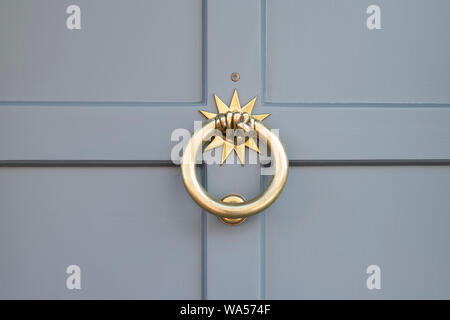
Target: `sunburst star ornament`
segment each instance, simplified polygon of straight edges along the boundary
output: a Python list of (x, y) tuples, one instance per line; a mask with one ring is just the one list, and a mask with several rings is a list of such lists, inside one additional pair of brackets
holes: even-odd
[[(241, 108), (237, 92), (235, 89), (229, 106), (229, 108), (215, 93), (214, 96), (218, 112), (218, 114), (201, 110), (199, 112), (208, 119), (213, 119), (219, 114), (225, 114), (229, 112), (235, 113), (237, 112), (242, 114), (246, 113), (256, 120), (262, 121), (271, 114), (259, 114), (251, 115), (257, 97), (255, 97), (243, 107)], [(209, 145), (206, 147), (205, 152), (206, 151), (223, 146), (221, 165), (222, 165), (234, 149), (242, 165), (245, 163), (245, 146), (259, 153), (260, 151), (254, 139), (250, 137), (243, 143), (239, 144), (234, 141), (230, 142), (223, 136), (216, 135)]]

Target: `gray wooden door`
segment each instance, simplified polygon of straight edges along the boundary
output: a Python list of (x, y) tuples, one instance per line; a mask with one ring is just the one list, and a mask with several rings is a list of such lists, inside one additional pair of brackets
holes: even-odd
[[(450, 28), (450, 4), (446, 0), (380, 1), (247, 0), (95, 1), (3, 0), (0, 9), (0, 298), (125, 299), (187, 299), (248, 298), (256, 299), (341, 298), (377, 299), (402, 298), (450, 298), (450, 196), (450, 46), (447, 33)], [(202, 120), (198, 109), (215, 111), (214, 92), (227, 102), (236, 88), (243, 103), (258, 95), (255, 110), (273, 115), (264, 122), (279, 130), (291, 163), (287, 187), (272, 207), (236, 227), (226, 226), (192, 202), (182, 184), (178, 167), (171, 160), (174, 129), (194, 130), (194, 120)], [(250, 198), (257, 195), (267, 182), (258, 165), (209, 166), (199, 168), (208, 191), (217, 198), (235, 192)], [(66, 280), (72, 275), (69, 266), (79, 266), (82, 288), (68, 289)], [(67, 27), (71, 4), (81, 9), (80, 29)], [(373, 3), (381, 10), (381, 28), (368, 28)], [(377, 266), (381, 287), (370, 289), (371, 266)], [(240, 74), (239, 82), (230, 81), (232, 71)]]

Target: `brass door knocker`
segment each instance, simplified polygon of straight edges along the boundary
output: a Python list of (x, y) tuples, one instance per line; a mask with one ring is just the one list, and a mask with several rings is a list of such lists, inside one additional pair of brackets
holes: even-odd
[[(199, 130), (194, 133), (185, 148), (181, 161), (181, 174), (183, 182), (188, 192), (195, 202), (204, 209), (217, 216), (226, 224), (234, 225), (242, 223), (247, 217), (256, 214), (270, 206), (278, 197), (286, 183), (288, 174), (288, 159), (283, 145), (278, 137), (266, 126), (261, 122), (270, 114), (252, 115), (253, 107), (257, 98), (252, 99), (248, 104), (241, 108), (237, 94), (235, 89), (229, 108), (218, 97), (214, 95), (219, 114), (203, 111), (199, 111), (208, 119)], [(275, 172), (270, 182), (264, 191), (256, 197), (248, 201), (241, 196), (234, 194), (228, 195), (220, 200), (214, 198), (201, 186), (196, 173), (196, 164), (197, 154), (201, 150), (203, 143), (214, 136), (214, 138), (204, 151), (222, 146), (222, 164), (234, 149), (243, 166), (244, 162), (245, 146), (259, 152), (258, 146), (254, 140), (255, 136), (265, 141), (270, 151)], [(242, 135), (233, 135), (231, 139), (225, 134), (227, 130), (242, 131)]]

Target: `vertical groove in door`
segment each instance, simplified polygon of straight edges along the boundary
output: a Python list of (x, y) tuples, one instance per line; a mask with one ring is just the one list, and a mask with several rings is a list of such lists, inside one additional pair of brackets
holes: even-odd
[[(261, 93), (261, 98), (260, 102), (262, 106), (266, 102), (266, 43), (267, 39), (266, 32), (266, 25), (267, 17), (266, 2), (265, 0), (261, 0), (260, 7), (260, 55), (261, 59), (260, 64), (261, 79), (260, 77)], [(266, 215), (265, 211), (262, 211), (260, 219), (261, 219), (260, 246), (260, 299), (265, 300), (266, 298)], [(267, 184), (267, 175), (262, 175), (260, 180), (261, 182), (260, 188), (262, 192), (265, 188)]]
[[(201, 299), (206, 301), (207, 297), (207, 212), (202, 209), (201, 212), (201, 259), (202, 259), (201, 264)], [(201, 169), (201, 182), (204, 189), (207, 190), (207, 166), (203, 165)]]
[(207, 0), (202, 0), (202, 90), (203, 88), (202, 103), (204, 105), (206, 105), (208, 101), (207, 82)]
[[(207, 212), (202, 209), (201, 212), (201, 258), (202, 259), (201, 264), (202, 272), (201, 279), (201, 299), (206, 301), (207, 297), (207, 229)], [(202, 70), (202, 79), (203, 93), (202, 102), (205, 106), (208, 102), (207, 81), (207, 28), (208, 27), (207, 20), (207, 0), (202, 0)], [(201, 182), (206, 191), (207, 189), (207, 166), (202, 164), (201, 169)]]
[[(260, 299), (265, 301), (266, 297), (266, 215), (265, 211), (262, 211), (260, 219), (261, 219), (260, 223), (261, 227), (260, 238), (260, 292)], [(260, 180), (261, 182), (260, 187), (262, 193), (267, 185), (267, 175), (262, 175)]]
[(261, 98), (260, 102), (263, 106), (266, 102), (266, 59), (267, 61), (266, 54), (266, 43), (267, 39), (266, 32), (266, 22), (267, 18), (266, 13), (266, 0), (261, 0), (261, 7), (260, 14), (261, 24), (260, 29), (261, 37), (260, 41), (261, 41), (260, 45), (261, 55), (261, 66), (260, 64), (261, 72), (261, 83), (260, 81), (261, 89)]

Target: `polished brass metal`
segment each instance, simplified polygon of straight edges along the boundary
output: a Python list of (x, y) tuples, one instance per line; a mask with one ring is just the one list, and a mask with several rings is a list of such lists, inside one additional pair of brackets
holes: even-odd
[[(230, 104), (229, 108), (218, 96), (214, 94), (216, 105), (218, 110), (218, 114), (201, 110), (199, 112), (208, 119), (215, 119), (216, 129), (220, 130), (224, 133), (226, 129), (241, 129), (245, 132), (254, 131), (254, 121), (257, 120), (262, 121), (271, 114), (258, 114), (252, 115), (253, 108), (257, 97), (255, 97), (243, 107), (241, 108), (237, 92), (235, 89)], [(224, 136), (216, 135), (211, 143), (206, 147), (205, 151), (207, 151), (221, 146), (223, 147), (221, 164), (223, 164), (234, 149), (242, 165), (244, 165), (245, 153), (245, 146), (259, 153), (260, 151), (255, 140), (251, 137), (245, 140), (245, 145), (223, 139)], [(241, 116), (238, 119), (237, 115)]]
[[(231, 194), (222, 198), (221, 201), (222, 201), (226, 203), (242, 203), (246, 201), (246, 200), (242, 195), (236, 194)], [(234, 225), (232, 226), (238, 225), (245, 221), (247, 219), (245, 218), (236, 218), (218, 217), (219, 220), (228, 225)]]
[[(270, 206), (277, 198), (283, 189), (287, 180), (289, 163), (287, 156), (283, 145), (277, 136), (266, 126), (261, 122), (270, 114), (252, 115), (252, 111), (257, 97), (241, 108), (236, 90), (235, 90), (229, 108), (215, 95), (218, 114), (205, 111), (199, 111), (208, 119), (201, 128), (194, 133), (185, 148), (181, 163), (181, 173), (183, 182), (189, 194), (197, 204), (207, 211), (221, 218), (224, 223), (235, 225), (244, 220), (236, 220), (256, 214)], [(234, 149), (243, 166), (244, 164), (245, 146), (258, 152), (260, 151), (251, 133), (266, 142), (270, 150), (275, 173), (265, 190), (255, 198), (247, 201), (241, 196), (235, 195), (218, 200), (209, 195), (199, 182), (196, 171), (196, 163), (197, 155), (205, 141), (209, 140), (213, 136), (215, 137), (204, 151), (223, 146), (222, 159), (222, 164)], [(242, 140), (228, 141), (223, 132), (230, 129), (235, 130), (239, 129), (251, 135)]]
[(231, 80), (234, 82), (236, 82), (240, 80), (240, 74), (236, 72), (233, 72), (231, 75)]

